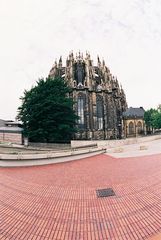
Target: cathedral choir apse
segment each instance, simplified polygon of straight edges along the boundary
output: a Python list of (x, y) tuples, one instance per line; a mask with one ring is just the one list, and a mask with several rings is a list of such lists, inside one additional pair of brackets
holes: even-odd
[(64, 67), (62, 63), (62, 58), (60, 57), (59, 61), (55, 63), (50, 71), (49, 76), (54, 77), (58, 76), (63, 78), (71, 88), (72, 92), (68, 95), (74, 100), (74, 109), (79, 118), (77, 123), (79, 131), (75, 134), (75, 139), (83, 139), (81, 140), (90, 139), (119, 139), (123, 137), (123, 112), (126, 111), (127, 107), (126, 97), (124, 91), (118, 82), (117, 78), (112, 75), (109, 69), (105, 64), (105, 60), (101, 61), (98, 56), (97, 63), (95, 67), (89, 53), (84, 56), (80, 52), (75, 57), (72, 51), (68, 57), (66, 61), (66, 65)]

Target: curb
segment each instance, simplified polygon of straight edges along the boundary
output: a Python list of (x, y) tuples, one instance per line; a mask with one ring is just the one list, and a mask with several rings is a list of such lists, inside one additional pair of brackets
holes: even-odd
[(36, 155), (30, 154), (31, 155), (23, 154), (14, 155), (12, 154), (0, 154), (0, 167), (20, 167), (45, 165), (59, 163), (73, 161), (93, 156), (107, 152), (106, 151), (106, 149), (100, 148), (102, 149), (98, 148), (97, 149), (83, 150), (75, 152), (74, 151), (63, 153), (56, 153), (38, 154), (34, 154)]

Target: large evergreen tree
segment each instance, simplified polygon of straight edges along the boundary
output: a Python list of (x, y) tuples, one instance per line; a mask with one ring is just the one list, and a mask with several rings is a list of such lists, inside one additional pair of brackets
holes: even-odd
[(62, 78), (57, 78), (53, 79), (49, 77), (45, 79), (47, 80), (41, 79), (38, 81), (36, 86), (31, 88), (31, 90), (24, 92), (24, 96), (22, 98), (21, 96), (22, 104), (18, 109), (18, 119), (22, 121), (24, 130), (24, 135), (28, 137), (30, 141), (39, 142), (62, 142), (69, 141), (76, 130), (75, 126), (77, 117), (73, 110), (73, 102), (68, 96), (70, 89)]

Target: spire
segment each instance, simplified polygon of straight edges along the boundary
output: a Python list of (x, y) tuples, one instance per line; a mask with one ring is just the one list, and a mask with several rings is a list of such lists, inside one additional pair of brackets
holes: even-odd
[(69, 60), (72, 61), (73, 61), (74, 57), (73, 56), (73, 51), (71, 51), (69, 55)]
[(98, 59), (97, 64), (99, 68), (101, 66), (101, 62), (98, 54), (97, 59), (97, 61)]
[(72, 49), (71, 54), (72, 60), (74, 58), (73, 51)]
[(56, 73), (57, 69), (57, 60), (55, 58), (55, 61), (49, 73), (49, 76), (54, 77)]
[(117, 86), (119, 86), (119, 83), (117, 77), (115, 79)]
[(86, 52), (86, 60), (89, 60), (89, 55), (87, 51)]
[(69, 65), (69, 58), (67, 56), (66, 63), (67, 68)]
[(62, 68), (62, 56), (60, 56), (58, 67), (61, 68)]
[(79, 49), (78, 58), (79, 62), (81, 60), (83, 60), (83, 52), (82, 55)]
[(57, 59), (55, 59), (54, 67), (57, 68)]

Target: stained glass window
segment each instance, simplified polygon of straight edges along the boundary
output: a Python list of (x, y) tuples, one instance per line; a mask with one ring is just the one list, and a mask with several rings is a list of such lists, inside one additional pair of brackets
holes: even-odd
[(79, 127), (82, 127), (83, 129), (84, 123), (84, 100), (83, 96), (79, 96), (78, 99), (77, 104), (78, 108), (77, 106), (78, 115), (79, 119), (78, 120)]
[(97, 98), (97, 126), (99, 130), (103, 129), (103, 103), (102, 98)]

